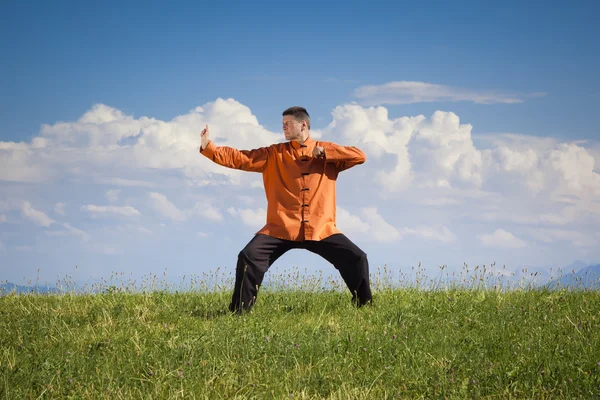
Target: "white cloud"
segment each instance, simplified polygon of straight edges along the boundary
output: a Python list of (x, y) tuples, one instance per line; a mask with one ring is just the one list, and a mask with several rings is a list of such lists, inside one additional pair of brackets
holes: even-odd
[[(194, 216), (200, 216), (212, 221), (221, 221), (222, 217), (221, 213), (206, 201), (202, 201), (196, 202), (193, 208), (181, 210), (163, 194), (158, 192), (150, 192), (148, 194), (149, 206), (160, 215), (174, 221), (184, 221)], [(104, 211), (123, 212), (123, 208), (115, 207), (103, 207)]]
[(369, 228), (370, 233), (375, 240), (379, 242), (391, 242), (399, 240), (403, 237), (401, 234), (395, 227), (390, 224), (380, 215), (375, 207), (371, 207), (362, 209), (362, 212), (369, 225), (370, 229)]
[(598, 247), (600, 243), (598, 236), (578, 231), (549, 228), (528, 228), (525, 232), (535, 239), (545, 243), (568, 242), (577, 247)]
[(414, 136), (414, 140), (410, 145), (410, 153), (416, 168), (427, 173), (422, 175), (420, 181), (426, 182), (431, 181), (443, 182), (442, 187), (449, 187), (453, 185), (476, 187), (481, 187), (483, 182), (482, 171), (482, 152), (474, 147), (471, 132), (473, 127), (469, 124), (461, 124), (458, 116), (451, 112), (436, 111), (432, 116), (430, 121), (423, 121)]
[(114, 214), (128, 217), (137, 216), (141, 215), (140, 211), (130, 206), (104, 206), (90, 205), (86, 205), (81, 207), (82, 210), (89, 212), (95, 215), (108, 214)]
[(51, 179), (55, 176), (54, 171), (47, 168), (47, 158), (44, 153), (44, 149), (45, 141), (41, 138), (34, 138), (30, 143), (0, 142), (0, 165), (3, 165), (0, 169), (0, 181), (27, 182), (36, 183), (45, 182)]
[(22, 206), (22, 212), (24, 216), (33, 222), (40, 226), (47, 227), (54, 223), (55, 221), (47, 216), (46, 214), (33, 208), (30, 202), (25, 201)]
[(447, 86), (445, 85), (413, 81), (395, 81), (379, 85), (367, 85), (357, 88), (354, 93), (357, 98), (361, 99), (362, 103), (367, 105), (382, 104), (407, 104), (425, 102), (447, 102), (467, 101), (482, 104), (489, 104), (502, 103), (506, 104), (519, 103), (523, 102), (526, 97), (543, 95), (540, 93), (529, 94), (509, 93), (504, 93), (501, 91), (491, 91), (477, 90)]
[(370, 228), (368, 224), (359, 217), (351, 214), (347, 210), (343, 208), (338, 206), (336, 212), (336, 224), (339, 229), (345, 232), (368, 232)]
[(6, 216), (4, 214), (0, 214), (0, 223), (5, 223), (7, 220)]
[(256, 209), (239, 209), (232, 207), (226, 209), (230, 215), (240, 217), (243, 223), (248, 226), (255, 229), (260, 229), (265, 225), (266, 219), (266, 209), (262, 208)]
[(223, 217), (220, 211), (212, 206), (208, 201), (198, 201), (191, 210), (187, 211), (187, 214), (191, 216), (197, 215), (207, 219), (211, 221), (219, 222), (223, 220)]
[(556, 189), (562, 194), (579, 193), (586, 191), (590, 191), (593, 196), (600, 196), (600, 174), (594, 171), (595, 167), (595, 161), (591, 154), (584, 148), (578, 145), (569, 143), (562, 143), (551, 151), (548, 157), (547, 163), (561, 179)]
[(55, 213), (64, 216), (65, 214), (65, 207), (66, 207), (65, 203), (59, 202), (60, 203), (56, 203), (54, 209)]
[[(198, 153), (199, 133), (205, 124), (209, 124), (211, 137), (217, 144), (230, 145), (241, 149), (266, 145), (283, 140), (282, 132), (272, 132), (261, 126), (248, 107), (232, 99), (219, 99), (194, 109), (169, 121), (162, 121), (147, 117), (135, 118), (109, 106), (101, 104), (96, 105), (76, 121), (42, 125), (41, 136), (28, 143), (0, 142), (0, 180), (44, 182), (51, 183), (55, 178), (69, 176), (105, 184), (123, 186), (156, 187), (158, 183), (157, 176), (174, 169), (185, 177), (204, 184), (219, 182), (237, 185), (257, 185), (261, 183), (251, 179), (241, 179), (243, 173), (237, 170), (223, 167), (209, 161)], [(222, 177), (215, 180), (214, 176)]]
[(110, 190), (107, 190), (105, 194), (106, 199), (111, 203), (118, 201), (121, 190), (119, 189), (114, 189)]
[(76, 228), (67, 223), (63, 223), (62, 226), (66, 229), (62, 230), (58, 230), (48, 231), (45, 233), (50, 236), (76, 236), (81, 238), (82, 240), (87, 241), (92, 237), (86, 232)]
[[(600, 197), (600, 175), (594, 146), (584, 147), (581, 142), (561, 143), (555, 139), (511, 134), (488, 134), (474, 137), (471, 124), (462, 124), (455, 113), (436, 111), (429, 120), (422, 116), (391, 119), (384, 107), (363, 108), (355, 104), (336, 107), (332, 112), (333, 120), (325, 130), (325, 137), (357, 145), (367, 153), (367, 163), (362, 167), (371, 182), (377, 183), (383, 194), (401, 193), (403, 197), (410, 197), (421, 204), (436, 206), (468, 207), (461, 195), (470, 191), (477, 191), (495, 204), (503, 200), (502, 213), (512, 220), (518, 219), (532, 223), (567, 224), (590, 219), (600, 221), (600, 203), (595, 200)], [(464, 208), (462, 212), (489, 215), (490, 211), (485, 209), (489, 204), (482, 203), (477, 209)], [(533, 204), (536, 211), (541, 211), (541, 216), (530, 212)], [(478, 148), (475, 143), (485, 145)], [(573, 207), (564, 208), (565, 203)]]
[(422, 239), (438, 241), (448, 243), (456, 241), (457, 237), (445, 226), (433, 226), (419, 225), (413, 228), (405, 226), (401, 228), (394, 226), (386, 221), (375, 207), (362, 208), (362, 213), (367, 223), (359, 226), (363, 229), (358, 232), (368, 232), (368, 235), (377, 241), (382, 242), (392, 242), (404, 239), (408, 237), (417, 237)]
[(413, 235), (425, 239), (429, 239), (443, 242), (448, 243), (455, 242), (458, 238), (445, 226), (418, 226), (415, 228), (404, 228), (402, 231), (403, 234), (408, 235)]
[(483, 180), (482, 169), (485, 153), (475, 148), (471, 134), (472, 126), (468, 124), (461, 124), (457, 115), (451, 112), (436, 111), (428, 121), (424, 116), (404, 117), (390, 120), (387, 111), (384, 107), (363, 108), (357, 105), (338, 106), (332, 111), (333, 120), (325, 131), (328, 136), (339, 137), (341, 141), (362, 147), (373, 160), (368, 159), (367, 163), (377, 165), (375, 173), (376, 180), (385, 191), (404, 191), (416, 185), (424, 187), (481, 187)]
[(160, 193), (152, 192), (148, 194), (151, 201), (152, 207), (163, 216), (175, 221), (181, 221), (185, 220), (185, 216), (173, 203), (168, 200), (166, 196)]
[[(546, 213), (545, 219), (549, 220), (569, 222), (576, 218), (597, 218), (599, 209), (596, 199), (600, 196), (600, 174), (596, 171), (597, 164), (593, 154), (580, 144), (573, 142), (560, 143), (553, 139), (543, 139), (531, 138), (520, 135), (497, 135), (488, 140), (496, 146), (486, 164), (486, 187), (501, 188), (505, 193), (526, 195), (531, 201), (536, 203), (536, 210), (546, 208), (551, 209), (551, 213)], [(571, 210), (563, 211), (564, 203), (572, 206)]]
[(483, 234), (478, 236), (481, 242), (487, 246), (503, 248), (522, 248), (527, 246), (527, 243), (520, 239), (514, 236), (513, 234), (502, 229), (496, 229), (493, 233), (489, 234)]

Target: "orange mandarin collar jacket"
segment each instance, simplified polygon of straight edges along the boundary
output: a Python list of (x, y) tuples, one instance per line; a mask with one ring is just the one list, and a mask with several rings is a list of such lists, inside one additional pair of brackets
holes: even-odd
[[(267, 202), (266, 225), (255, 233), (268, 235), (282, 239), (295, 241), (310, 240), (319, 240), (340, 232), (336, 225), (336, 181), (338, 173), (366, 161), (366, 155), (359, 149), (352, 146), (343, 146), (330, 142), (316, 141), (309, 136), (303, 145), (294, 140), (250, 150), (240, 150), (225, 146), (217, 146), (210, 140), (205, 149), (200, 148), (200, 153), (215, 163), (229, 168), (262, 173)], [(315, 145), (324, 147), (325, 157), (316, 159), (312, 154)]]

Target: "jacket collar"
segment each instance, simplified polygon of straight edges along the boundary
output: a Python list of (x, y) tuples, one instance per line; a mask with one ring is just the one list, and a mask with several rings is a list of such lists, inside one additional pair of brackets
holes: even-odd
[(293, 148), (297, 150), (303, 147), (311, 147), (315, 145), (315, 141), (311, 138), (310, 133), (306, 139), (303, 144), (298, 143), (296, 140), (292, 140), (290, 141)]

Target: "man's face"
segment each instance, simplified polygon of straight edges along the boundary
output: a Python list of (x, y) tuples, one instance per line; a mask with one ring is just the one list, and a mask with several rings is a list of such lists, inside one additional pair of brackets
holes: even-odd
[(299, 122), (291, 115), (287, 115), (283, 117), (283, 126), (282, 124), (284, 135), (286, 140), (293, 140), (302, 138), (302, 132), (305, 128), (306, 123), (305, 121)]

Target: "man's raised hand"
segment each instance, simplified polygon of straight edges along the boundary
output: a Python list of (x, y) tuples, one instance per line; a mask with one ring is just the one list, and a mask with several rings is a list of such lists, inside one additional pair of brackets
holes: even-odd
[(209, 129), (207, 123), (206, 126), (202, 131), (201, 134), (201, 150), (205, 149), (209, 142), (210, 141), (209, 136)]
[(325, 151), (323, 147), (319, 146), (315, 146), (312, 153), (314, 157), (319, 158), (321, 158), (325, 156)]

